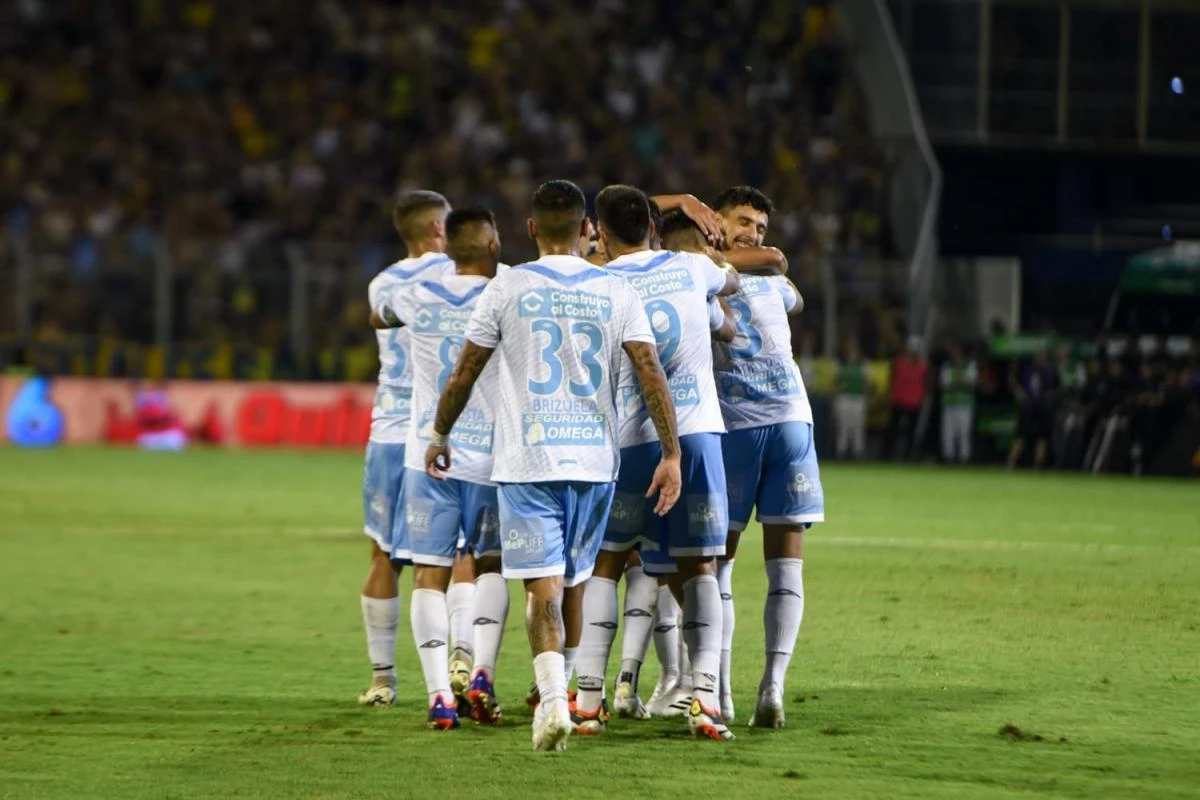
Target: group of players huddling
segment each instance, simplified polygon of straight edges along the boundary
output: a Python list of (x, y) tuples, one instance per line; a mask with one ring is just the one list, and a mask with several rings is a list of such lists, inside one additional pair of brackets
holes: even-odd
[[(803, 616), (802, 533), (824, 513), (808, 398), (792, 353), (788, 317), (803, 308), (780, 251), (762, 246), (773, 205), (759, 190), (741, 185), (722, 192), (710, 208), (689, 195), (648, 196), (632, 186), (610, 185), (596, 196), (594, 226), (579, 187), (556, 179), (537, 188), (527, 226), (540, 258), (509, 269), (501, 264), (495, 218), (484, 208), (451, 209), (441, 194), (407, 191), (396, 202), (393, 221), (409, 252), (370, 283), (371, 323), (377, 330), (381, 367), (365, 467), (364, 514), (374, 551), (361, 603), (374, 677), (360, 704), (389, 705), (395, 701), (395, 643), (400, 606), (396, 581), (402, 564), (414, 565), (411, 625), (428, 692), (428, 724), (437, 729), (456, 728), (462, 715), (486, 725), (500, 721), (494, 671), (510, 601), (506, 580), (523, 580), (527, 601), (525, 619), (536, 681), (530, 692), (534, 749), (563, 750), (569, 734), (602, 734), (611, 718), (605, 691), (609, 656), (618, 627), (618, 581), (626, 578), (622, 658), (611, 706), (621, 717), (684, 716), (694, 735), (727, 741), (734, 715), (729, 666), (734, 620), (731, 577), (739, 536), (757, 506), (768, 582), (764, 619), (766, 661), (750, 726), (772, 728), (784, 725), (783, 682)], [(652, 636), (662, 668), (659, 684), (645, 705), (638, 695), (638, 676)]]

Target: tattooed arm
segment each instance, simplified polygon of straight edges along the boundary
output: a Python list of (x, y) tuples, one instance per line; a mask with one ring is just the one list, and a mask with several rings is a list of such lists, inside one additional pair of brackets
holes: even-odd
[(656, 492), (660, 495), (655, 510), (661, 517), (667, 513), (679, 497), (681, 484), (680, 465), (680, 447), (678, 438), (676, 413), (669, 387), (654, 345), (645, 342), (629, 341), (622, 345), (631, 361), (642, 391), (648, 413), (658, 433), (662, 449), (662, 460), (654, 474), (654, 478), (646, 496), (651, 498)]
[(458, 360), (446, 383), (438, 403), (433, 429), (433, 437), (427, 450), (425, 460), (427, 473), (434, 478), (444, 479), (451, 465), (450, 450), (448, 440), (449, 434), (468, 402), (473, 387), (495, 350), (482, 347), (469, 340), (465, 344)]

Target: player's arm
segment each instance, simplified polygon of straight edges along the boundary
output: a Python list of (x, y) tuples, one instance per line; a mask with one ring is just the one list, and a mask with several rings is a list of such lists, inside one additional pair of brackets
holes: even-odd
[(387, 329), (403, 327), (404, 324), (397, 309), (399, 305), (395, 291), (384, 292), (377, 303), (372, 306), (369, 319), (371, 326), (375, 329)]
[(709, 241), (715, 243), (720, 241), (722, 237), (721, 221), (719, 215), (710, 207), (691, 194), (654, 195), (650, 199), (656, 203), (662, 213), (675, 209), (679, 209), (698, 225), (705, 236)]
[(733, 310), (727, 302), (719, 297), (713, 297), (713, 305), (710, 311), (714, 316), (708, 320), (709, 325), (713, 327), (713, 338), (720, 342), (730, 343), (738, 334), (738, 325), (737, 320), (733, 318)]
[(623, 349), (630, 359), (641, 388), (647, 410), (659, 436), (662, 449), (662, 459), (656, 469), (646, 497), (659, 496), (654, 512), (663, 517), (678, 500), (681, 491), (680, 450), (675, 409), (667, 381), (654, 344), (638, 341), (623, 342)]
[(469, 340), (465, 344), (458, 360), (446, 383), (438, 403), (430, 444), (426, 452), (425, 462), (427, 473), (434, 478), (443, 479), (451, 464), (449, 442), (449, 434), (467, 404), (474, 386), (495, 349), (485, 348)]
[(786, 275), (788, 268), (788, 262), (786, 257), (780, 249), (773, 247), (753, 247), (743, 248), (739, 247), (722, 252), (723, 258), (739, 272), (763, 273), (779, 275)]

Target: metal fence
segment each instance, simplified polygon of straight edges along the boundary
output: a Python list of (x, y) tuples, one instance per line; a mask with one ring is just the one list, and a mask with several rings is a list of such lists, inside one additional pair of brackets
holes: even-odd
[[(0, 241), (0, 291), (8, 299), (0, 316), (0, 368), (25, 367), (49, 374), (258, 379), (369, 380), (377, 367), (374, 338), (367, 329), (367, 284), (375, 274), (402, 253), (397, 244), (314, 241), (169, 239), (153, 233), (134, 233), (81, 244), (8, 231)], [(904, 332), (909, 267), (902, 261), (809, 255), (793, 259), (789, 274), (806, 298), (806, 311), (794, 323), (795, 352), (834, 355), (848, 336), (857, 338), (868, 355), (881, 356), (895, 351)]]

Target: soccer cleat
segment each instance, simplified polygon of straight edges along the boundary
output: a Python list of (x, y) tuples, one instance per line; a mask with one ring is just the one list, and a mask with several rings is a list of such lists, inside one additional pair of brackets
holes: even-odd
[(608, 717), (607, 710), (602, 706), (591, 712), (580, 712), (577, 707), (570, 712), (570, 720), (576, 734), (583, 735), (599, 735), (605, 731)]
[(477, 670), (468, 692), (468, 696), (471, 707), (470, 716), (477, 722), (483, 724), (497, 724), (501, 721), (502, 712), (495, 693), (494, 686), (483, 669)]
[(647, 707), (652, 716), (662, 718), (673, 718), (685, 716), (689, 712), (692, 698), (692, 690), (676, 685), (667, 690), (656, 699), (652, 696), (650, 703)]
[(472, 682), (471, 663), (460, 650), (456, 650), (449, 662), (449, 685), (456, 699), (459, 709), (469, 705), (468, 694)]
[(650, 714), (633, 687), (631, 682), (626, 681), (618, 684), (614, 691), (613, 707), (616, 711), (619, 717), (641, 720), (649, 718)]
[(447, 730), (460, 727), (459, 719), (454, 707), (447, 705), (446, 698), (439, 694), (435, 698), (428, 711), (427, 722), (428, 727), (435, 730)]
[(571, 717), (565, 702), (558, 700), (547, 705), (538, 705), (535, 710), (532, 728), (532, 741), (534, 750), (545, 751), (561, 751), (566, 749), (566, 741), (572, 731)]
[(749, 727), (756, 728), (783, 728), (785, 724), (784, 706), (781, 695), (781, 690), (777, 684), (772, 683), (760, 691), (756, 709), (749, 722)]
[(720, 701), (722, 717), (728, 723), (732, 723), (735, 719), (735, 710), (733, 696), (731, 691), (722, 692)]
[(651, 716), (662, 716), (662, 712), (668, 704), (665, 699), (677, 686), (677, 680), (666, 680), (660, 679), (647, 702), (646, 706)]
[(688, 716), (688, 726), (693, 736), (703, 737), (717, 741), (725, 741), (735, 739), (734, 735), (725, 724), (719, 712), (715, 709), (705, 707), (698, 698), (694, 698), (691, 704)]
[(368, 689), (358, 696), (358, 704), (362, 706), (389, 706), (394, 705), (396, 697), (396, 678), (392, 676), (376, 676)]

